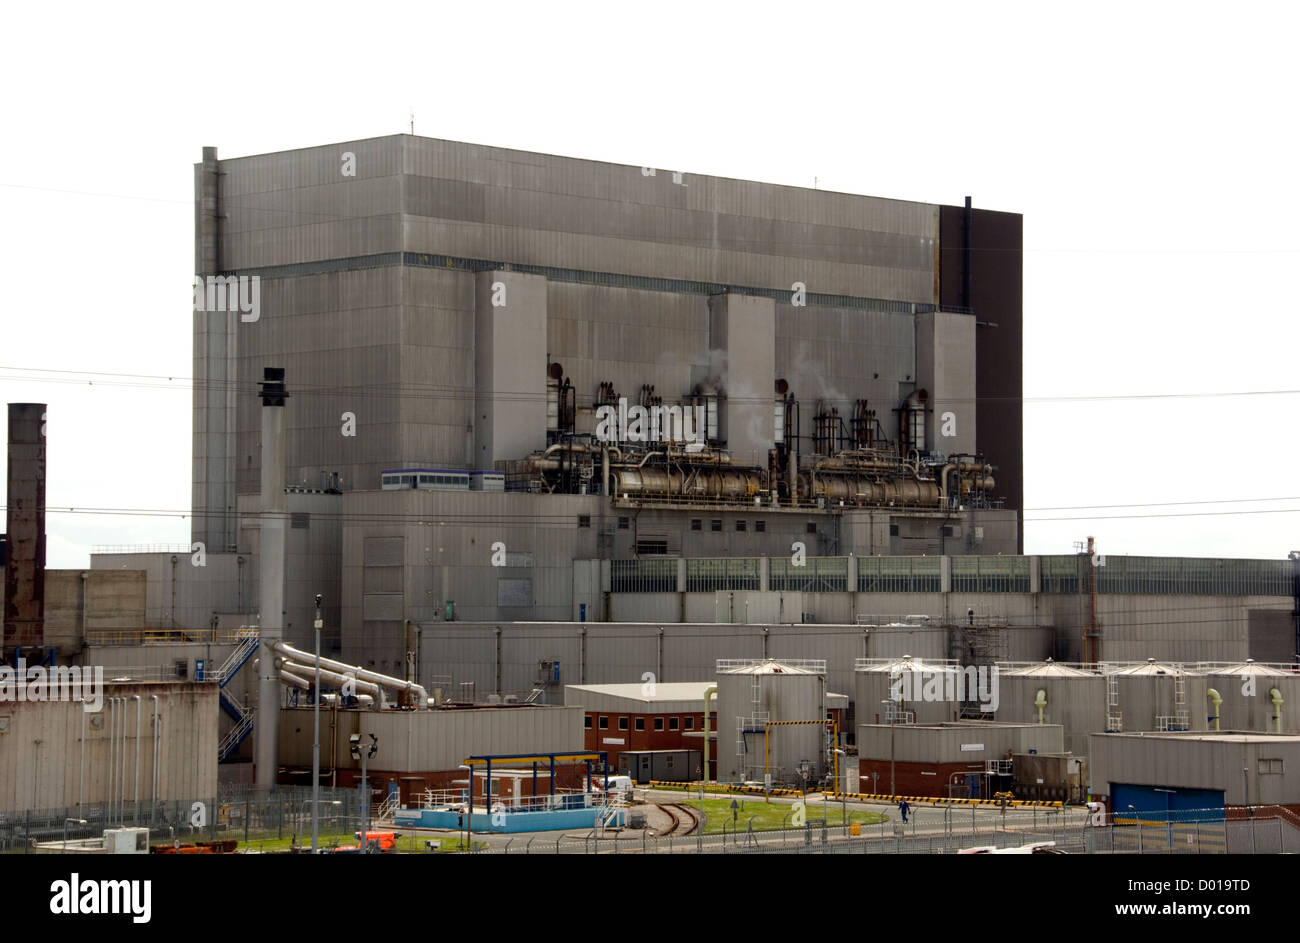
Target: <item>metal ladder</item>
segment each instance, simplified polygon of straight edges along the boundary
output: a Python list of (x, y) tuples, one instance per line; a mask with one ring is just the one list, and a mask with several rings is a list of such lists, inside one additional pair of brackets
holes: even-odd
[(1116, 675), (1109, 671), (1106, 675), (1107, 697), (1107, 711), (1106, 728), (1107, 732), (1119, 732), (1123, 731), (1122, 712), (1118, 710), (1119, 704), (1118, 684)]

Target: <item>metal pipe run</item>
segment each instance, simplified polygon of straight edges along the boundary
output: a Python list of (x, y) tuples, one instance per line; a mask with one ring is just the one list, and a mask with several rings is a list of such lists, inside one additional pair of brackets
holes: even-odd
[(117, 697), (109, 697), (108, 701), (109, 709), (109, 726), (110, 758), (108, 782), (108, 798), (107, 803), (108, 819), (111, 823), (114, 797), (114, 791), (116, 764), (116, 733), (117, 713), (116, 709)]
[[(429, 706), (429, 698), (426, 690), (422, 685), (327, 658), (321, 657), (318, 663), (324, 668), (352, 676), (359, 680), (367, 681), (379, 686), (411, 695), (415, 698), (417, 707), (422, 708)], [(317, 664), (316, 656), (297, 649), (282, 641), (276, 641), (272, 647), (275, 652), (305, 665)]]
[(285, 670), (282, 666), (279, 672), (280, 680), (286, 685), (304, 691), (309, 691), (311, 688), (311, 683), (307, 679), (291, 673)]
[(139, 789), (139, 771), (142, 711), (142, 697), (138, 694), (133, 696), (137, 707), (134, 767), (134, 796), (133, 815), (138, 817), (139, 801), (140, 796)]
[[(351, 675), (321, 668), (320, 674), (323, 681), (340, 688), (350, 684), (358, 694), (364, 694), (376, 699), (382, 704), (386, 703), (380, 686), (371, 682), (360, 680)], [(284, 659), (280, 661), (279, 668), (281, 680), (293, 687), (298, 687), (298, 682), (306, 682), (306, 675), (313, 672), (314, 668)]]
[(151, 803), (156, 806), (159, 784), (159, 773), (160, 769), (159, 756), (160, 733), (159, 722), (159, 707), (160, 703), (158, 695), (151, 695), (154, 707), (153, 730), (153, 768), (151, 798)]

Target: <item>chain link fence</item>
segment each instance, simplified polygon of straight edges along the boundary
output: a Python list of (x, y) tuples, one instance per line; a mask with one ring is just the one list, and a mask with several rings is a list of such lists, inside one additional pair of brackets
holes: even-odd
[[(39, 843), (100, 839), (107, 828), (148, 827), (150, 844), (191, 844), (202, 841), (237, 840), (242, 848), (253, 850), (285, 850), (293, 844), (310, 846), (312, 789), (308, 787), (279, 787), (269, 792), (240, 787), (222, 787), (217, 796), (163, 802), (117, 803), (0, 813), (0, 854), (31, 854)], [(357, 790), (320, 788), (318, 829), (322, 845), (354, 844), (361, 824), (360, 800)]]

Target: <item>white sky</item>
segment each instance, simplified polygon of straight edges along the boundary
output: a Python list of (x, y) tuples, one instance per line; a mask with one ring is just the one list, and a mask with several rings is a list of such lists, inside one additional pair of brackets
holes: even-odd
[[(53, 507), (169, 509), (176, 517), (49, 513), (49, 567), (86, 567), (91, 544), (186, 543), (189, 533), (192, 340), (193, 172), (205, 144), (230, 157), (406, 132), (413, 108), (416, 134), (600, 160), (805, 186), (878, 196), (1006, 210), (1024, 214), (1026, 508), (1026, 543), (1026, 553), (1062, 553), (1091, 533), (1105, 553), (1280, 557), (1300, 545), (1296, 395), (1222, 395), (1300, 389), (1293, 363), (1300, 345), (1295, 278), (1300, 249), (1296, 164), (1297, 12), (1275, 5), (1111, 4), (512, 4), (222, 4), (16, 5), (6, 10), (0, 70), (0, 251), (8, 300), (0, 329), (0, 391), (4, 400), (49, 403), (48, 504)], [(178, 381), (59, 380), (32, 370), (164, 376)]]

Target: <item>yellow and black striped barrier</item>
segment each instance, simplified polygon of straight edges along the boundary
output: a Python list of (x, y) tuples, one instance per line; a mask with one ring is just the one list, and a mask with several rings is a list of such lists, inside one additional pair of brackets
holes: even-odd
[[(882, 802), (892, 804), (906, 800), (909, 804), (958, 805), (993, 808), (1003, 808), (1003, 799), (944, 798), (928, 796), (887, 795), (836, 792), (831, 794), (836, 798), (845, 798), (856, 801)], [(704, 785), (704, 792), (741, 793), (787, 797), (800, 797), (806, 795), (802, 790), (783, 787), (768, 789), (758, 786), (708, 783)], [(1005, 800), (1006, 808), (1026, 808), (1063, 809), (1065, 805), (1062, 801), (1030, 800), (1012, 800)], [(647, 785), (651, 788), (671, 788), (698, 791), (701, 784), (661, 781), (650, 781)]]

